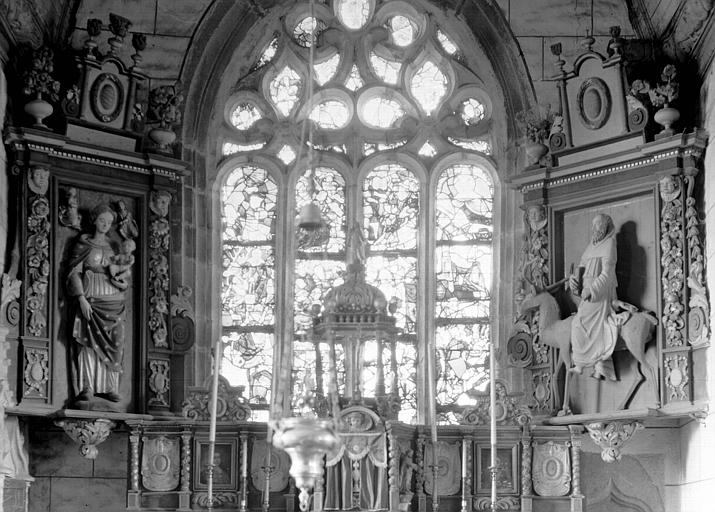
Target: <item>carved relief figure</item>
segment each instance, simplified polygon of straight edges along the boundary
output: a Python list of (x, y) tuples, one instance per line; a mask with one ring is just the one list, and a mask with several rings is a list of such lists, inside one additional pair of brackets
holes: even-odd
[(170, 202), (172, 197), (170, 192), (162, 190), (152, 192), (151, 196), (150, 205), (149, 205), (152, 212), (161, 217), (166, 217), (168, 214)]
[(78, 401), (87, 401), (96, 396), (115, 402), (121, 401), (119, 381), (122, 372), (125, 337), (125, 291), (129, 285), (122, 273), (129, 270), (118, 271), (122, 267), (130, 267), (130, 264), (117, 264), (117, 256), (107, 235), (116, 217), (115, 213), (107, 204), (101, 204), (92, 211), (93, 234), (82, 234), (71, 252), (67, 285), (69, 296), (75, 299), (75, 309), (71, 317), (72, 335), (75, 345), (75, 383)]
[(59, 223), (64, 226), (79, 230), (81, 229), (81, 225), (82, 215), (78, 212), (79, 205), (78, 190), (74, 187), (70, 187), (65, 190), (64, 204), (59, 207)]
[(49, 171), (47, 168), (35, 166), (31, 169), (28, 182), (28, 185), (31, 191), (36, 194), (44, 195), (47, 191), (49, 183)]
[(618, 334), (618, 330), (612, 302), (617, 299), (616, 294), (617, 283), (615, 270), (617, 257), (614, 224), (609, 215), (600, 214), (595, 216), (592, 222), (592, 237), (581, 258), (578, 273), (569, 277), (569, 286), (574, 297), (580, 297), (577, 311), (573, 319), (571, 329), (572, 355), (574, 366), (572, 370), (577, 373), (581, 373), (584, 367), (594, 366), (594, 378), (606, 377), (615, 380), (611, 355), (615, 347)]

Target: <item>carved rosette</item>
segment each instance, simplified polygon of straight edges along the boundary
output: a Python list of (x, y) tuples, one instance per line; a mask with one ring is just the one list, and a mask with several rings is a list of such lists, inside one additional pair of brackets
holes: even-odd
[[(496, 402), (495, 413), (498, 425), (525, 425), (531, 422), (531, 413), (527, 407), (519, 402), (519, 395), (513, 395), (509, 393), (505, 381), (497, 379), (495, 383), (496, 393)], [(477, 393), (477, 405), (465, 408), (462, 413), (462, 419), (459, 423), (473, 425), (488, 425), (490, 421), (490, 402), (489, 391), (482, 393)]]
[(178, 438), (171, 438), (161, 435), (155, 438), (143, 437), (142, 462), (141, 472), (144, 487), (151, 491), (172, 491), (179, 485), (179, 476), (180, 472), (179, 455), (180, 447)]
[(570, 443), (556, 443), (552, 440), (545, 443), (534, 443), (533, 448), (532, 471), (532, 480), (534, 491), (541, 496), (566, 496), (570, 490), (571, 478)]
[(149, 406), (169, 406), (170, 377), (169, 373), (170, 369), (169, 361), (163, 360), (150, 360), (149, 365), (150, 372), (149, 379), (149, 388), (155, 395), (149, 399)]
[(663, 306), (662, 325), (664, 326), (666, 347), (679, 347), (684, 344), (683, 333), (685, 322), (683, 317), (685, 308), (684, 303), (684, 277), (683, 273), (684, 257), (684, 238), (682, 217), (681, 182), (679, 177), (667, 176), (660, 181), (660, 193), (662, 201), (661, 214), (661, 279), (663, 294)]
[[(50, 211), (49, 202), (46, 196), (47, 189), (48, 169), (34, 167), (28, 175), (28, 186), (34, 194), (30, 196), (28, 207), (26, 251), (26, 308), (28, 315), (26, 327), (31, 335), (39, 337), (46, 335), (47, 320), (46, 315), (46, 299), (50, 269), (49, 254), (49, 244), (50, 224), (49, 215)], [(43, 185), (36, 184), (41, 174), (45, 180)]]
[[(149, 230), (149, 288), (148, 292), (150, 309), (149, 314), (149, 328), (154, 346), (158, 348), (168, 348), (167, 323), (167, 316), (169, 312), (169, 302), (167, 298), (169, 290), (169, 262), (168, 257), (170, 242), (170, 226), (167, 218), (168, 212), (168, 205), (163, 208), (152, 207), (152, 212)], [(158, 192), (152, 192), (152, 205), (158, 200)]]
[(689, 370), (688, 357), (687, 353), (680, 352), (680, 353), (667, 354), (664, 359), (665, 373), (665, 378), (667, 389), (668, 401), (679, 400), (688, 400), (689, 393), (688, 389), (688, 385), (690, 381), (689, 376)]
[(112, 429), (116, 426), (114, 421), (102, 418), (91, 420), (87, 420), (71, 418), (65, 418), (60, 420), (55, 421), (55, 424), (63, 429), (73, 441), (80, 444), (80, 453), (86, 458), (91, 459), (95, 459), (98, 453), (97, 446), (106, 440)]
[(618, 421), (614, 421), (609, 423), (598, 422), (585, 425), (592, 440), (602, 449), (601, 456), (602, 460), (607, 463), (611, 463), (620, 460), (622, 447), (634, 434), (638, 430), (644, 428), (640, 422), (636, 421), (628, 422)]
[(704, 272), (705, 266), (700, 228), (700, 222), (693, 192), (695, 184), (695, 176), (690, 174), (685, 177), (687, 189), (685, 217), (688, 254), (688, 275), (687, 282), (689, 291), (688, 334), (688, 341), (694, 347), (702, 346), (708, 342), (709, 334), (709, 320), (710, 316)]

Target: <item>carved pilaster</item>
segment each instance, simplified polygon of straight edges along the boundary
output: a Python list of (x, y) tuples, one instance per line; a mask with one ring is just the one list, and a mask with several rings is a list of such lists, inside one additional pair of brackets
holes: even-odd
[(65, 418), (60, 420), (56, 420), (55, 424), (63, 429), (71, 439), (80, 445), (80, 452), (84, 458), (95, 459), (98, 453), (97, 446), (107, 439), (111, 431), (116, 425), (113, 421), (101, 418), (92, 420), (88, 420), (69, 418)]
[(139, 445), (140, 437), (138, 431), (133, 431), (130, 437), (130, 447), (131, 451), (130, 460), (130, 481), (131, 491), (135, 492), (139, 492)]
[(179, 510), (190, 510), (190, 500), (191, 496), (190, 489), (191, 465), (191, 456), (192, 458), (191, 445), (192, 437), (189, 431), (184, 431), (181, 435), (181, 465), (180, 482), (179, 505)]
[(416, 466), (415, 485), (418, 501), (418, 509), (420, 512), (426, 510), (425, 478), (425, 440), (424, 433), (419, 432), (416, 442), (415, 460)]
[(49, 259), (50, 249), (50, 243), (49, 239), (51, 224), (49, 219), (50, 207), (46, 194), (48, 187), (50, 170), (44, 167), (34, 166), (30, 170), (27, 176), (28, 180), (29, 197), (27, 215), (27, 234), (25, 247), (26, 279), (25, 304), (27, 313), (26, 324), (26, 332), (35, 337), (47, 337), (47, 310), (46, 297), (49, 285), (50, 263)]
[(168, 191), (160, 190), (151, 192), (150, 208), (151, 212), (149, 230), (149, 285), (148, 289), (149, 305), (149, 328), (154, 347), (159, 348), (169, 348), (167, 326), (167, 315), (169, 311), (169, 302), (168, 298), (169, 286), (169, 267), (170, 227), (168, 218), (171, 195)]
[(702, 235), (700, 229), (700, 216), (696, 207), (696, 200), (693, 195), (695, 184), (695, 176), (698, 169), (692, 168), (685, 171), (685, 182), (687, 187), (685, 216), (688, 254), (688, 275), (687, 282), (689, 295), (688, 306), (688, 341), (694, 347), (698, 347), (708, 343), (710, 329), (709, 324), (710, 314), (706, 288), (705, 273), (705, 264), (703, 252)]
[(623, 421), (614, 421), (609, 423), (597, 422), (585, 425), (591, 438), (602, 450), (601, 457), (605, 462), (610, 463), (620, 460), (622, 447), (634, 434), (638, 430), (644, 428), (642, 424), (638, 421), (625, 422)]
[(398, 442), (394, 434), (391, 423), (387, 421), (386, 426), (389, 451), (388, 484), (389, 502), (390, 510), (398, 510), (399, 500), (400, 483), (399, 478), (400, 470), (399, 466), (400, 460), (400, 451)]

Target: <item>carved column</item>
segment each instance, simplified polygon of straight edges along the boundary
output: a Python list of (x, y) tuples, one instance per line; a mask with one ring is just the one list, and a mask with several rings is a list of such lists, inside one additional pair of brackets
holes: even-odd
[(190, 489), (191, 460), (192, 456), (191, 448), (192, 436), (190, 431), (184, 430), (181, 435), (181, 465), (180, 482), (179, 505), (179, 510), (191, 510), (190, 500), (191, 496)]
[(418, 437), (416, 443), (415, 461), (416, 467), (415, 485), (417, 496), (419, 512), (425, 512), (426, 510), (425, 477), (425, 435), (423, 431), (418, 431)]
[(52, 352), (49, 337), (50, 328), (48, 321), (49, 316), (47, 295), (49, 291), (51, 239), (50, 203), (47, 194), (50, 178), (49, 168), (42, 166), (32, 166), (27, 173), (25, 182), (26, 212), (24, 227), (24, 285), (23, 289), (24, 319), (21, 332), (23, 361), (21, 403), (28, 402), (48, 405), (51, 401)]
[(397, 510), (400, 502), (399, 496), (400, 488), (399, 474), (400, 472), (399, 464), (400, 458), (400, 452), (398, 442), (393, 432), (392, 423), (388, 421), (386, 424), (389, 450), (388, 467), (388, 482), (389, 504), (390, 510)]
[(580, 426), (572, 425), (568, 427), (571, 435), (571, 447), (572, 469), (572, 489), (571, 496), (574, 498), (583, 498), (580, 485), (580, 452), (582, 444), (581, 434), (583, 429)]
[(141, 494), (139, 484), (139, 472), (140, 434), (141, 434), (139, 430), (132, 430), (129, 438), (130, 440), (130, 488), (127, 494), (127, 508), (132, 510), (141, 508)]

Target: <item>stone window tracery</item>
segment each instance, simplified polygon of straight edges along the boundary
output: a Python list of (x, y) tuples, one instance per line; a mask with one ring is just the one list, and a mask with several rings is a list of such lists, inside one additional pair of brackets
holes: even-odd
[[(358, 220), (370, 247), (366, 261), (366, 280), (383, 291), (402, 331), (396, 346), (403, 421), (416, 421), (424, 405), (416, 403), (425, 379), (418, 364), (432, 346), (436, 352), (440, 421), (453, 422), (468, 399), (468, 391), (486, 381), (485, 359), (489, 345), (492, 260), (493, 168), (487, 170), (492, 144), (488, 128), (492, 107), (476, 73), (454, 59), (459, 50), (445, 20), (423, 14), (421, 1), (328, 0), (309, 12), (308, 3), (285, 5), (274, 15), (275, 34), (261, 28), (254, 41), (261, 41), (249, 85), (236, 88), (225, 114), (236, 134), (236, 141), (227, 131), (219, 148), (227, 162), (246, 161), (226, 170), (229, 177), (221, 190), (224, 204), (224, 251), (245, 252), (238, 260), (224, 256), (223, 309), (225, 342), (223, 372), (232, 384), (246, 385), (246, 396), (254, 405), (269, 401), (273, 351), (279, 332), (293, 332), (294, 352), (294, 387), (303, 385), (306, 372), (297, 368), (310, 368), (327, 355), (327, 346), (315, 347), (304, 335), (317, 306), (329, 289), (343, 282), (348, 228)], [(296, 218), (301, 207), (311, 201), (319, 205), (326, 224), (315, 233), (296, 231)], [(264, 238), (254, 240), (238, 218), (246, 224), (265, 207), (271, 215), (261, 219)], [(366, 348), (370, 359), (366, 375), (376, 375), (377, 345)], [(312, 87), (307, 84), (310, 54), (314, 54)], [(257, 296), (250, 280), (267, 282)], [(432, 333), (425, 329), (429, 315), (435, 318)], [(388, 39), (371, 37), (379, 30), (388, 32)], [(259, 191), (259, 177), (264, 178), (267, 189)], [(383, 361), (389, 361), (390, 348), (384, 348)], [(277, 285), (276, 267), (284, 276)], [(385, 379), (387, 393), (393, 384)]]

